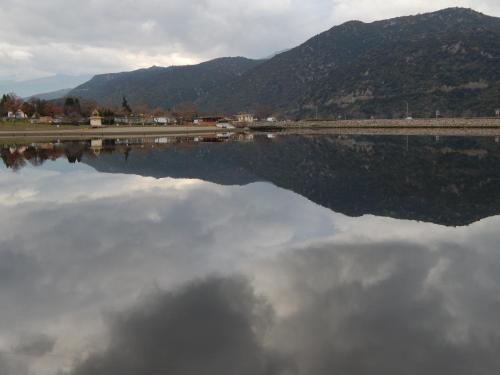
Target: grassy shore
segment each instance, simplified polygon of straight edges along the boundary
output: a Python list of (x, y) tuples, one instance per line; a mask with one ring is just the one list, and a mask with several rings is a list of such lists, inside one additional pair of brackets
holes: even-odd
[(0, 121), (0, 131), (34, 131), (41, 130), (45, 131), (50, 130), (56, 131), (61, 130), (71, 130), (88, 129), (91, 127), (88, 125), (83, 125), (79, 126), (71, 125), (66, 125), (62, 124), (58, 126), (51, 124), (33, 124), (28, 121), (18, 120), (12, 121)]

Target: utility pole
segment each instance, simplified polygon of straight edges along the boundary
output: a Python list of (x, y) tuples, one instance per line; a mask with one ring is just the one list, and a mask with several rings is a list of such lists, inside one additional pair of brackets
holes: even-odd
[(409, 118), (409, 103), (408, 101), (404, 101), (406, 104), (406, 118)]

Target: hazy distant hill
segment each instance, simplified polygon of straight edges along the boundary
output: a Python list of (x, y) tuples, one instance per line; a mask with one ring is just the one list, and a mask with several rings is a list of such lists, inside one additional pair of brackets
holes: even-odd
[(50, 92), (36, 94), (30, 97), (35, 98), (36, 98), (44, 100), (52, 100), (62, 98), (69, 94), (72, 89), (73, 88), (65, 88), (67, 89), (62, 89)]
[(210, 94), (214, 88), (241, 77), (243, 73), (259, 65), (261, 61), (248, 59), (241, 57), (222, 58), (191, 66), (156, 67), (121, 73), (97, 75), (88, 82), (74, 89), (70, 95), (96, 101), (104, 105), (113, 105), (120, 104), (124, 95), (128, 101), (131, 105), (146, 104), (152, 108), (161, 107), (167, 109), (171, 108), (178, 104), (197, 101), (201, 97)]
[(51, 93), (62, 89), (73, 88), (89, 80), (92, 76), (88, 75), (82, 75), (74, 76), (59, 74), (57, 75), (36, 79), (21, 81), (0, 81), (0, 94), (13, 92), (21, 97), (26, 98), (42, 93)]
[(357, 117), (404, 117), (407, 103), (413, 116), (434, 116), (436, 109), (444, 116), (461, 115), (493, 115), (496, 108), (500, 106), (500, 19), (462, 8), (451, 8), (437, 12), (370, 23), (351, 21), (316, 36), (299, 46), (261, 62), (241, 58), (216, 60), (195, 66), (166, 68), (154, 68), (127, 73), (100, 75), (71, 93), (104, 103), (117, 102), (124, 94), (136, 103), (146, 103), (151, 107), (171, 107), (180, 102), (195, 101), (199, 108), (207, 112), (269, 111), (295, 117), (310, 117), (316, 114), (326, 117), (344, 116)]

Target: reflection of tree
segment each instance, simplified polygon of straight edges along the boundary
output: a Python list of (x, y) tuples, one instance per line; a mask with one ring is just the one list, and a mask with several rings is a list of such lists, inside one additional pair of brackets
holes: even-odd
[[(81, 162), (85, 157), (89, 159), (97, 159), (95, 148), (92, 148), (90, 139), (85, 141), (70, 141), (62, 143), (41, 143), (28, 145), (24, 146), (20, 145), (6, 145), (0, 146), (1, 157), (6, 167), (18, 170), (25, 166), (27, 162), (35, 166), (40, 166), (47, 160), (55, 160), (65, 156), (69, 163)], [(99, 150), (99, 155), (116, 153), (124, 156), (126, 162), (132, 152), (143, 155), (148, 155), (157, 149), (163, 149), (174, 146), (177, 148), (188, 148), (192, 147), (199, 142), (223, 142), (223, 140), (213, 137), (198, 137), (196, 143), (193, 137), (174, 137), (167, 143), (156, 143), (151, 139), (147, 140), (141, 139), (119, 144), (116, 140), (104, 140)]]
[(67, 158), (70, 163), (75, 163), (76, 161), (81, 162), (84, 152), (84, 148), (80, 145), (82, 144), (75, 143), (71, 143), (66, 145), (65, 150), (65, 154)]
[(8, 148), (1, 150), (1, 157), (4, 163), (7, 167), (12, 169), (16, 171), (20, 169), (26, 165), (26, 161), (25, 161), (24, 157), (17, 152), (13, 152)]
[[(81, 162), (85, 156), (90, 159), (96, 159), (96, 154), (92, 151), (90, 141), (76, 141), (74, 142), (66, 142), (62, 144), (47, 143), (24, 146), (3, 146), (0, 150), (1, 157), (6, 167), (16, 171), (24, 167), (28, 162), (34, 166), (40, 166), (47, 160), (55, 160), (62, 157), (66, 157), (69, 163)], [(151, 148), (144, 148), (140, 145), (134, 145), (134, 147), (127, 145), (115, 145), (113, 140), (104, 142), (103, 148), (100, 152), (104, 154), (118, 153), (123, 154), (126, 161), (134, 148), (144, 153), (150, 152)]]
[(34, 166), (40, 166), (47, 160), (55, 160), (69, 153), (68, 159), (71, 163), (71, 159), (78, 160), (80, 161), (86, 146), (81, 143), (68, 143), (68, 144), (56, 146), (55, 144), (45, 143), (41, 144), (27, 146), (5, 147), (1, 149), (2, 160), (7, 167), (17, 170), (25, 166), (27, 161)]

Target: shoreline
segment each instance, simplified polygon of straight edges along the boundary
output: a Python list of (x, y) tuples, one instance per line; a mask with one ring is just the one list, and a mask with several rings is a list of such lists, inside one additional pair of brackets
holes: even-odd
[(176, 126), (153, 126), (121, 127), (83, 128), (67, 129), (52, 128), (13, 130), (0, 130), (0, 139), (31, 138), (57, 138), (66, 139), (97, 138), (109, 139), (121, 137), (187, 136), (192, 135), (211, 135), (219, 133), (238, 133), (247, 132), (259, 134), (271, 132), (293, 134), (346, 134), (385, 135), (413, 135), (500, 136), (500, 118), (477, 118), (472, 119), (443, 119), (383, 120), (379, 119), (373, 120), (310, 121), (273, 123), (259, 122), (245, 128), (225, 129), (214, 126), (198, 126), (194, 125)]

